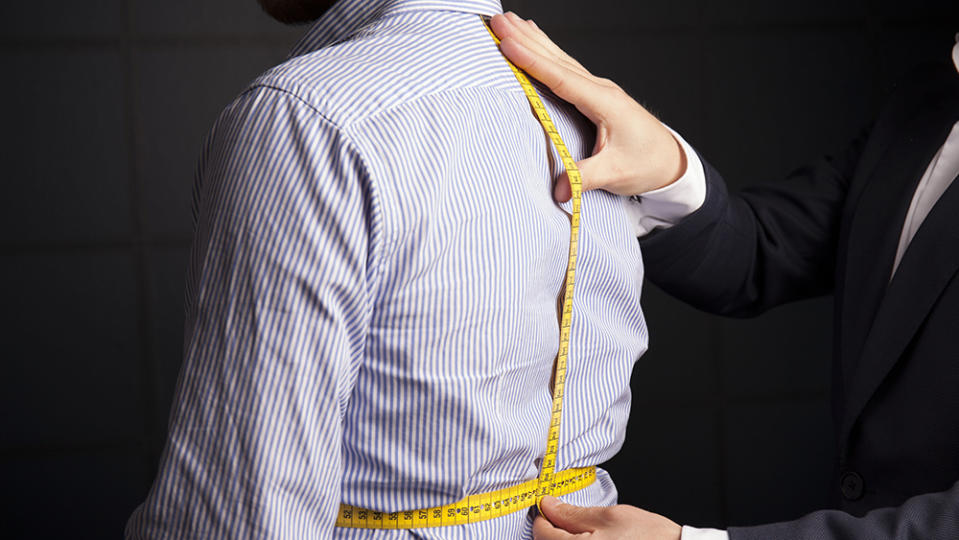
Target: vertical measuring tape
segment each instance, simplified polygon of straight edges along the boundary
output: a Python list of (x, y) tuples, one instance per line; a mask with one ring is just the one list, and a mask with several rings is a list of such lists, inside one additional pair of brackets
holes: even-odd
[[(560, 320), (560, 342), (553, 373), (551, 415), (546, 448), (538, 478), (515, 486), (493, 492), (473, 495), (454, 503), (438, 507), (397, 512), (379, 512), (343, 504), (339, 508), (336, 527), (355, 528), (397, 529), (433, 527), (466, 524), (493, 518), (536, 505), (547, 495), (557, 496), (579, 490), (591, 484), (596, 478), (596, 467), (588, 467), (555, 471), (559, 440), (571, 325), (574, 282), (580, 222), (581, 190), (581, 174), (534, 87), (524, 73), (511, 62), (504, 58), (520, 84), (538, 120), (559, 154), (569, 179), (572, 205), (568, 262), (562, 293), (562, 310)], [(483, 19), (484, 24), (495, 42), (501, 43)]]
[[(560, 345), (555, 363), (552, 393), (553, 397), (551, 420), (548, 435), (546, 451), (541, 468), (536, 499), (537, 508), (544, 496), (553, 495), (554, 483), (554, 474), (558, 449), (569, 345), (575, 272), (580, 221), (581, 189), (582, 184), (580, 172), (534, 87), (526, 75), (510, 61), (506, 59), (508, 65), (520, 84), (537, 118), (558, 152), (566, 171), (570, 185), (572, 206), (568, 262), (563, 291), (563, 302), (560, 329)], [(500, 41), (487, 24), (486, 28), (496, 43)]]

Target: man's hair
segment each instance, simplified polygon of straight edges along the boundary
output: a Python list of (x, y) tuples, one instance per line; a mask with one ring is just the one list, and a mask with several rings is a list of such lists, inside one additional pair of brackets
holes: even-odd
[(317, 19), (328, 9), (335, 3), (335, 0), (258, 0), (259, 4), (270, 16), (279, 21), (286, 24), (308, 23)]

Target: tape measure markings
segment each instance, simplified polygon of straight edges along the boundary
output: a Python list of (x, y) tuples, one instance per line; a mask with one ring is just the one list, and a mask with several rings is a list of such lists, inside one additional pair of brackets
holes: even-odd
[[(506, 62), (519, 82), (539, 122), (555, 147), (565, 168), (570, 185), (572, 208), (570, 216), (570, 240), (567, 268), (564, 282), (560, 328), (560, 344), (554, 366), (551, 415), (546, 448), (538, 478), (501, 490), (473, 495), (451, 504), (431, 508), (389, 513), (378, 512), (342, 504), (337, 515), (336, 527), (384, 529), (401, 529), (461, 525), (490, 519), (536, 505), (547, 495), (561, 495), (582, 489), (595, 481), (596, 467), (590, 467), (555, 471), (559, 440), (571, 326), (573, 294), (580, 222), (581, 194), (581, 174), (535, 88), (523, 72), (504, 57)], [(496, 43), (500, 42), (484, 20), (484, 24)]]

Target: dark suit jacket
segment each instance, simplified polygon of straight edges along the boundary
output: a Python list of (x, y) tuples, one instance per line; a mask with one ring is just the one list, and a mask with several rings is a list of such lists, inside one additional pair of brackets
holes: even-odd
[(793, 522), (729, 530), (733, 539), (955, 539), (959, 538), (959, 205), (959, 180), (954, 182), (931, 211), (913, 239), (890, 284), (889, 280), (901, 229), (918, 180), (959, 117), (959, 73), (952, 66), (922, 71), (896, 93), (869, 131), (839, 155), (801, 169), (785, 180), (730, 196), (719, 174), (706, 163), (707, 197), (703, 207), (672, 228), (654, 233), (641, 240), (648, 278), (664, 290), (703, 310), (733, 316), (749, 316), (788, 301), (831, 293), (835, 298), (835, 325), (833, 399), (839, 459), (834, 486), (835, 511), (820, 511)]

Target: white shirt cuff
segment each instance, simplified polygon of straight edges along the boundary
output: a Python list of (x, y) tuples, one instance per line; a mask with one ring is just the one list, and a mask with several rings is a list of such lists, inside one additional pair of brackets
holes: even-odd
[(678, 133), (667, 127), (679, 143), (686, 157), (687, 167), (683, 175), (674, 182), (662, 188), (644, 193), (637, 199), (633, 197), (626, 207), (636, 236), (643, 236), (657, 228), (667, 228), (677, 223), (683, 218), (699, 209), (705, 201), (706, 193), (706, 185), (703, 164), (694, 150)]
[(728, 534), (725, 530), (709, 529), (700, 529), (687, 526), (683, 526), (682, 529), (681, 540), (728, 540), (729, 538)]

